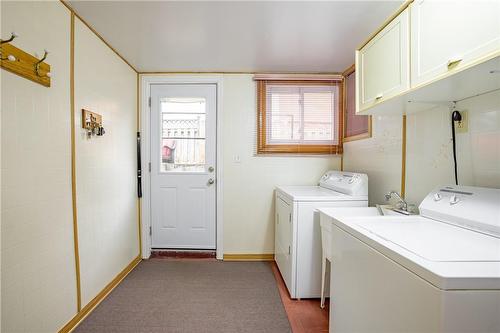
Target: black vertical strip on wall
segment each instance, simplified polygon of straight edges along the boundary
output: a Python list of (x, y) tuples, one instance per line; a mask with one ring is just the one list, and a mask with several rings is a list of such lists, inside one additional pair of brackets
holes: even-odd
[(141, 137), (140, 132), (137, 132), (137, 185), (138, 197), (141, 198), (142, 196), (142, 178), (141, 159)]

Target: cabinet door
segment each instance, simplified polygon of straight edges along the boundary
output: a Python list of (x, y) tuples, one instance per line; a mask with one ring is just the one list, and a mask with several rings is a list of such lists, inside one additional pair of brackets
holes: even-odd
[(292, 223), (291, 223), (293, 207), (282, 199), (279, 195), (276, 195), (276, 205), (275, 228), (275, 259), (281, 274), (290, 293), (293, 294), (292, 285), (292, 262), (291, 257), (292, 227)]
[(375, 104), (409, 89), (409, 17), (407, 8), (402, 12), (360, 50), (356, 52), (356, 78), (357, 112), (366, 109)]
[(412, 88), (432, 80), (443, 74), (453, 71), (473, 62), (486, 55), (500, 50), (500, 0), (478, 1), (453, 1), (419, 0), (412, 3), (410, 7), (411, 17), (411, 82)]

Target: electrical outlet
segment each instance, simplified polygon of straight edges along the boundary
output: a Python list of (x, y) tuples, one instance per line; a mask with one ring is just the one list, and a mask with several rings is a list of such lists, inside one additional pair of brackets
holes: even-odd
[(460, 121), (455, 121), (455, 128), (457, 133), (466, 133), (468, 130), (468, 112), (466, 111), (460, 111), (461, 117), (462, 115), (462, 120)]

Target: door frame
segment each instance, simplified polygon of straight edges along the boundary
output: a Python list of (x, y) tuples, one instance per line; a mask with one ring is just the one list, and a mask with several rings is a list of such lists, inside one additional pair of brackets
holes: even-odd
[(216, 259), (223, 260), (223, 197), (222, 193), (223, 181), (222, 163), (223, 159), (222, 150), (222, 107), (223, 75), (174, 75), (164, 74), (148, 75), (140, 74), (140, 113), (141, 149), (141, 155), (142, 181), (143, 195), (140, 201), (141, 213), (141, 228), (142, 258), (147, 259), (151, 256), (152, 238), (150, 234), (151, 222), (151, 179), (149, 169), (149, 164), (151, 160), (150, 151), (151, 146), (150, 139), (150, 115), (149, 98), (151, 95), (151, 86), (157, 84), (216, 84)]

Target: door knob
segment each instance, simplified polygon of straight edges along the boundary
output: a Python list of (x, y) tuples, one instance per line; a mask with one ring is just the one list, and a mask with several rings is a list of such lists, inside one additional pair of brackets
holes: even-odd
[(212, 178), (211, 177), (208, 181), (208, 185), (211, 185), (215, 183), (215, 180)]
[(209, 172), (214, 172), (214, 167), (210, 166), (208, 169)]

